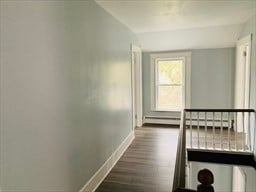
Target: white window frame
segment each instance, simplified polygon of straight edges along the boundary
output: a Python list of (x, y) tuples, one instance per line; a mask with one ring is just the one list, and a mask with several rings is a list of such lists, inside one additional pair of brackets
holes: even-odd
[(182, 108), (190, 108), (190, 91), (191, 71), (191, 52), (172, 52), (170, 53), (160, 53), (152, 54), (150, 55), (151, 67), (151, 111), (161, 111), (180, 112), (180, 110), (161, 110), (157, 109), (156, 103), (157, 101), (157, 90), (156, 79), (157, 74), (156, 66), (157, 68), (157, 63), (159, 60), (174, 59), (181, 59), (184, 61), (183, 70), (183, 80), (182, 101)]

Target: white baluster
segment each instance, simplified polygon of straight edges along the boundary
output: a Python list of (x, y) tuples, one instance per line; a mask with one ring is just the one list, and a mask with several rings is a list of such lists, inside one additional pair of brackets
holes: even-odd
[(197, 112), (197, 136), (198, 144), (198, 148), (200, 148), (199, 134), (199, 112)]
[(207, 112), (205, 112), (205, 140), (204, 138), (205, 142), (205, 147), (207, 150)]
[(221, 112), (221, 128), (220, 132), (221, 131), (220, 139), (220, 143), (221, 147), (220, 145), (222, 151), (223, 149), (223, 112)]
[(192, 141), (192, 112), (190, 112), (190, 147), (193, 148)]
[[(248, 150), (251, 151), (252, 151), (251, 148), (251, 131), (250, 127), (251, 119), (251, 112), (248, 112), (248, 128), (247, 126), (248, 132), (248, 136), (247, 134), (248, 140)], [(254, 139), (256, 139), (255, 137)], [(255, 129), (255, 126), (254, 127)]]
[(242, 150), (245, 151), (245, 116), (243, 111), (242, 114)]
[(231, 123), (230, 112), (228, 112), (228, 148), (230, 152), (231, 148), (230, 139), (230, 135)]
[(238, 150), (237, 141), (237, 112), (234, 113), (235, 126), (234, 124), (235, 132), (235, 149)]
[(213, 136), (212, 135), (213, 142), (212, 140), (213, 149), (215, 149), (215, 112), (213, 112), (213, 120), (212, 124), (213, 128), (212, 126)]

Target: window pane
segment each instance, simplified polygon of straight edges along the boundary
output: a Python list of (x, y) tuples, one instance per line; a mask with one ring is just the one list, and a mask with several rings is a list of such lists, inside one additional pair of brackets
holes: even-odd
[(158, 61), (158, 80), (159, 84), (181, 84), (182, 82), (182, 68), (183, 60), (166, 60), (162, 61)]
[(158, 86), (158, 95), (157, 108), (160, 110), (171, 110), (169, 109), (176, 110), (180, 110), (182, 106), (182, 86)]

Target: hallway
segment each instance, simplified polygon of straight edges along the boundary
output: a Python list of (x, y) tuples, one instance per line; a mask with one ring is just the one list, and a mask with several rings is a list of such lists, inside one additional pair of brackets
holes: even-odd
[(95, 192), (166, 192), (170, 192), (172, 188), (172, 184), (175, 165), (176, 151), (178, 136), (178, 127), (169, 128), (151, 127), (143, 127), (135, 130), (135, 139), (111, 171)]

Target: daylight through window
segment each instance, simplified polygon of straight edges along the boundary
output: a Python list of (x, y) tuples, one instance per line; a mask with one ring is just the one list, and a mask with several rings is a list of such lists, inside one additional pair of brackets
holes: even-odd
[(155, 86), (155, 102), (156, 110), (171, 111), (177, 111), (181, 110), (182, 106), (182, 102), (183, 80), (183, 70), (184, 60), (179, 58), (175, 59), (157, 59), (155, 63)]

